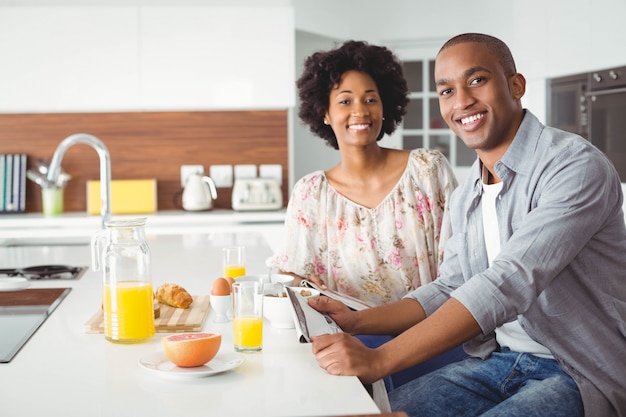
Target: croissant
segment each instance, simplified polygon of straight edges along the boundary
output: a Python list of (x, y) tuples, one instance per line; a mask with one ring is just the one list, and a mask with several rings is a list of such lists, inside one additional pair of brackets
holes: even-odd
[(175, 284), (167, 283), (159, 286), (156, 292), (156, 299), (160, 302), (173, 307), (186, 309), (192, 304), (193, 300), (192, 296), (182, 287)]

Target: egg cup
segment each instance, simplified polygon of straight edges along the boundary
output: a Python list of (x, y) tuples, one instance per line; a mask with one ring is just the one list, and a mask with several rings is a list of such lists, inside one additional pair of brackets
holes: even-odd
[(217, 323), (225, 323), (229, 322), (232, 315), (232, 300), (231, 295), (216, 295), (210, 294), (210, 303), (215, 313), (214, 322)]

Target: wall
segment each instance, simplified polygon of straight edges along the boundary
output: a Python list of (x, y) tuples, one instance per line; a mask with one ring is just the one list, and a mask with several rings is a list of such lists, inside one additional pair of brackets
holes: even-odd
[[(292, 115), (293, 121), (293, 134), (291, 135), (290, 148), (291, 177), (294, 182), (311, 172), (319, 170), (327, 170), (340, 162), (340, 152), (326, 145), (325, 141), (311, 133), (308, 126), (303, 124), (297, 114), (299, 102), (297, 98), (296, 107)], [(299, 30), (296, 30), (296, 79), (300, 77), (304, 60), (313, 53), (320, 50), (327, 50), (335, 47), (344, 41), (339, 39)], [(393, 147), (392, 140), (387, 136), (380, 141), (381, 146)]]
[[(443, 7), (433, 7), (427, 1), (401, 0), (385, 3), (375, 0), (345, 0), (341, 2), (330, 0), (294, 0), (296, 29), (340, 39), (357, 38), (388, 45), (405, 43), (433, 41), (436, 45), (456, 34), (470, 31), (488, 33), (499, 37), (509, 44), (518, 65), (518, 70), (526, 76), (528, 83), (524, 104), (545, 121), (545, 83), (547, 78), (626, 64), (626, 57), (622, 51), (626, 41), (626, 27), (623, 23), (623, 17), (626, 13), (626, 2), (622, 0), (556, 0), (547, 2), (543, 0), (486, 0), (472, 7), (464, 0), (448, 0)], [(358, 10), (358, 18), (345, 18), (354, 15), (354, 10)]]
[[(29, 168), (33, 169), (38, 158), (50, 160), (58, 144), (66, 137), (75, 133), (89, 133), (101, 139), (109, 150), (111, 157), (112, 179), (157, 179), (158, 210), (181, 209), (180, 164), (201, 164), (208, 174), (209, 164), (279, 164), (283, 166), (283, 201), (287, 201), (288, 181), (287, 162), (287, 111), (141, 112), (93, 113), (4, 114), (0, 114), (0, 153), (27, 153)], [(86, 180), (99, 180), (99, 161), (97, 153), (88, 145), (78, 144), (67, 151), (62, 162), (63, 169), (73, 176), (65, 190), (65, 211), (86, 211)], [(40, 187), (31, 181), (27, 181), (26, 212), (41, 212)], [(230, 208), (231, 188), (219, 188), (215, 208)]]
[[(114, 0), (0, 0), (0, 153), (27, 152), (31, 169), (36, 158), (50, 159), (58, 143), (68, 135), (80, 132), (93, 134), (105, 142), (111, 151), (113, 179), (157, 178), (160, 210), (181, 207), (174, 199), (180, 191), (180, 164), (203, 164), (206, 172), (212, 164), (279, 164), (283, 166), (283, 191), (286, 202), (288, 183), (288, 112), (294, 105), (295, 42), (293, 9), (287, 0), (118, 1)], [(66, 211), (85, 211), (85, 180), (99, 178), (96, 152), (83, 145), (70, 150), (63, 162), (64, 168), (74, 176), (66, 190)], [(27, 212), (38, 212), (41, 208), (39, 187), (27, 180)], [(217, 208), (230, 208), (230, 189), (218, 189)]]
[[(97, 106), (98, 101), (104, 105), (89, 111), (134, 111), (138, 102), (140, 67), (149, 63), (141, 57), (142, 51), (138, 13), (140, 7), (160, 7), (219, 6), (274, 9), (293, 8), (292, 23), (298, 31), (317, 35), (321, 38), (342, 40), (356, 38), (393, 45), (431, 42), (435, 47), (452, 35), (467, 31), (488, 32), (500, 37), (509, 43), (517, 60), (519, 69), (529, 80), (524, 104), (545, 121), (545, 79), (550, 77), (624, 64), (625, 58), (619, 46), (626, 44), (626, 27), (621, 21), (626, 12), (626, 3), (622, 0), (487, 0), (476, 6), (470, 6), (463, 0), (449, 0), (443, 9), (421, 0), (397, 0), (385, 3), (377, 0), (187, 0), (0, 0), (0, 50), (4, 59), (0, 71), (12, 70), (0, 74), (0, 107), (7, 105), (6, 93), (12, 90), (19, 101), (36, 105), (42, 102), (42, 93), (54, 97), (65, 106), (76, 105), (77, 101), (54, 91), (85, 91), (83, 105)], [(322, 142), (303, 130), (300, 134), (296, 108), (289, 121), (299, 138), (290, 133), (290, 172), (294, 181), (301, 173), (332, 166), (334, 151), (322, 148), (319, 154), (311, 154), (308, 146), (297, 148), (304, 141)], [(101, 13), (116, 14), (111, 8), (134, 9), (135, 15), (123, 18), (118, 15), (115, 25), (96, 19), (52, 20), (59, 6), (98, 9)], [(164, 87), (161, 106), (168, 101), (168, 96), (179, 90), (193, 99), (194, 89), (185, 87), (185, 75), (192, 67), (174, 59), (163, 60), (176, 75), (170, 78), (162, 68)], [(213, 62), (234, 67), (233, 62), (253, 75), (256, 70), (254, 63), (238, 61), (250, 50), (244, 38), (232, 52), (214, 58), (206, 54), (198, 67), (209, 71)], [(306, 43), (278, 55), (289, 57), (290, 72), (281, 86), (292, 89), (284, 108), (294, 109), (295, 97), (293, 83)], [(6, 14), (10, 6), (31, 10), (49, 6), (39, 19), (17, 22)], [(32, 75), (37, 73), (69, 74), (67, 80), (81, 80), (70, 88)], [(76, 38), (84, 40), (75, 47), (62, 49), (63, 55), (46, 54), (46, 49)], [(244, 34), (248, 28), (258, 28), (259, 20), (241, 21), (235, 28)], [(205, 38), (193, 48), (201, 52), (209, 51)], [(138, 37), (133, 40), (120, 38), (121, 34), (135, 30)], [(93, 73), (101, 70), (108, 77), (94, 82)], [(28, 83), (15, 84), (15, 77), (28, 77)], [(109, 36), (98, 35), (98, 29), (109, 28)], [(115, 109), (103, 100), (117, 99)], [(262, 86), (266, 79), (280, 78), (273, 74), (258, 81)], [(263, 35), (261, 30), (248, 35), (248, 39)], [(290, 35), (285, 35), (283, 41), (296, 43)], [(111, 60), (117, 53), (128, 58)], [(61, 38), (53, 38), (54, 33), (67, 33)], [(37, 58), (48, 57), (47, 63)], [(191, 29), (182, 33), (194, 34)], [(297, 174), (292, 173), (303, 166)]]
[[(294, 120), (293, 139), (290, 145), (290, 157), (293, 162), (292, 178), (294, 182), (308, 173), (318, 170), (325, 170), (330, 168), (338, 163), (340, 159), (340, 155), (339, 151), (326, 145), (326, 141), (323, 140), (311, 133), (308, 126), (303, 124), (297, 114), (298, 105), (292, 115)], [(331, 38), (300, 31), (296, 31), (296, 43), (298, 46), (296, 50), (296, 78), (299, 78), (302, 72), (303, 61), (308, 56), (316, 51), (329, 49), (335, 46), (336, 40)]]
[[(296, 29), (303, 32), (337, 40), (360, 39), (388, 46), (403, 59), (411, 59), (412, 50), (429, 48), (435, 51), (450, 37), (463, 32), (480, 32), (492, 34), (507, 42), (516, 60), (518, 69), (527, 79), (527, 90), (522, 102), (542, 120), (546, 121), (546, 82), (547, 78), (626, 64), (626, 56), (622, 51), (626, 41), (626, 25), (622, 23), (626, 10), (626, 2), (622, 0), (556, 0), (547, 2), (543, 0), (487, 0), (473, 6), (462, 0), (448, 0), (443, 7), (433, 7), (430, 1), (400, 0), (385, 3), (378, 0), (345, 0), (338, 2), (331, 0), (293, 0)], [(300, 50), (308, 47), (307, 42), (301, 43), (299, 36), (296, 46), (297, 58), (301, 55)], [(459, 178), (465, 178), (468, 170), (456, 168), (455, 172)], [(311, 159), (309, 153), (295, 154), (295, 160)], [(319, 159), (318, 169), (323, 169), (326, 159)], [(305, 136), (296, 138), (297, 142), (307, 140)]]

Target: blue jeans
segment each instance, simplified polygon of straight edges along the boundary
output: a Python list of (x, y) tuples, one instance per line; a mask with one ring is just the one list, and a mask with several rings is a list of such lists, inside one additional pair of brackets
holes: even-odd
[[(446, 364), (464, 359), (468, 357), (461, 346), (452, 349), (424, 362), (385, 377), (384, 382), (388, 392), (395, 389), (409, 381), (419, 377), (427, 373), (446, 365)], [(393, 336), (387, 335), (356, 335), (357, 338), (368, 347), (372, 348), (376, 348), (393, 339)]]
[(477, 416), (490, 417), (500, 416), (515, 417), (549, 416), (554, 417), (583, 417), (583, 405), (577, 385), (555, 360), (542, 358), (529, 354), (513, 352), (506, 349), (501, 352), (494, 352), (488, 359), (469, 358), (446, 366), (405, 384), (389, 393), (390, 404), (393, 411), (405, 411), (410, 417), (442, 417), (446, 416), (463, 417)]

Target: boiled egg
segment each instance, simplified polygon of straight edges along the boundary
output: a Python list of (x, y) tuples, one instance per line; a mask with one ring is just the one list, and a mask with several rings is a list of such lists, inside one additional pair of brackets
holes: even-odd
[(232, 286), (235, 281), (232, 277), (225, 277), (225, 278), (229, 283), (230, 289), (232, 294)]
[(231, 285), (227, 279), (220, 277), (213, 282), (211, 290), (211, 295), (223, 296), (231, 294)]

